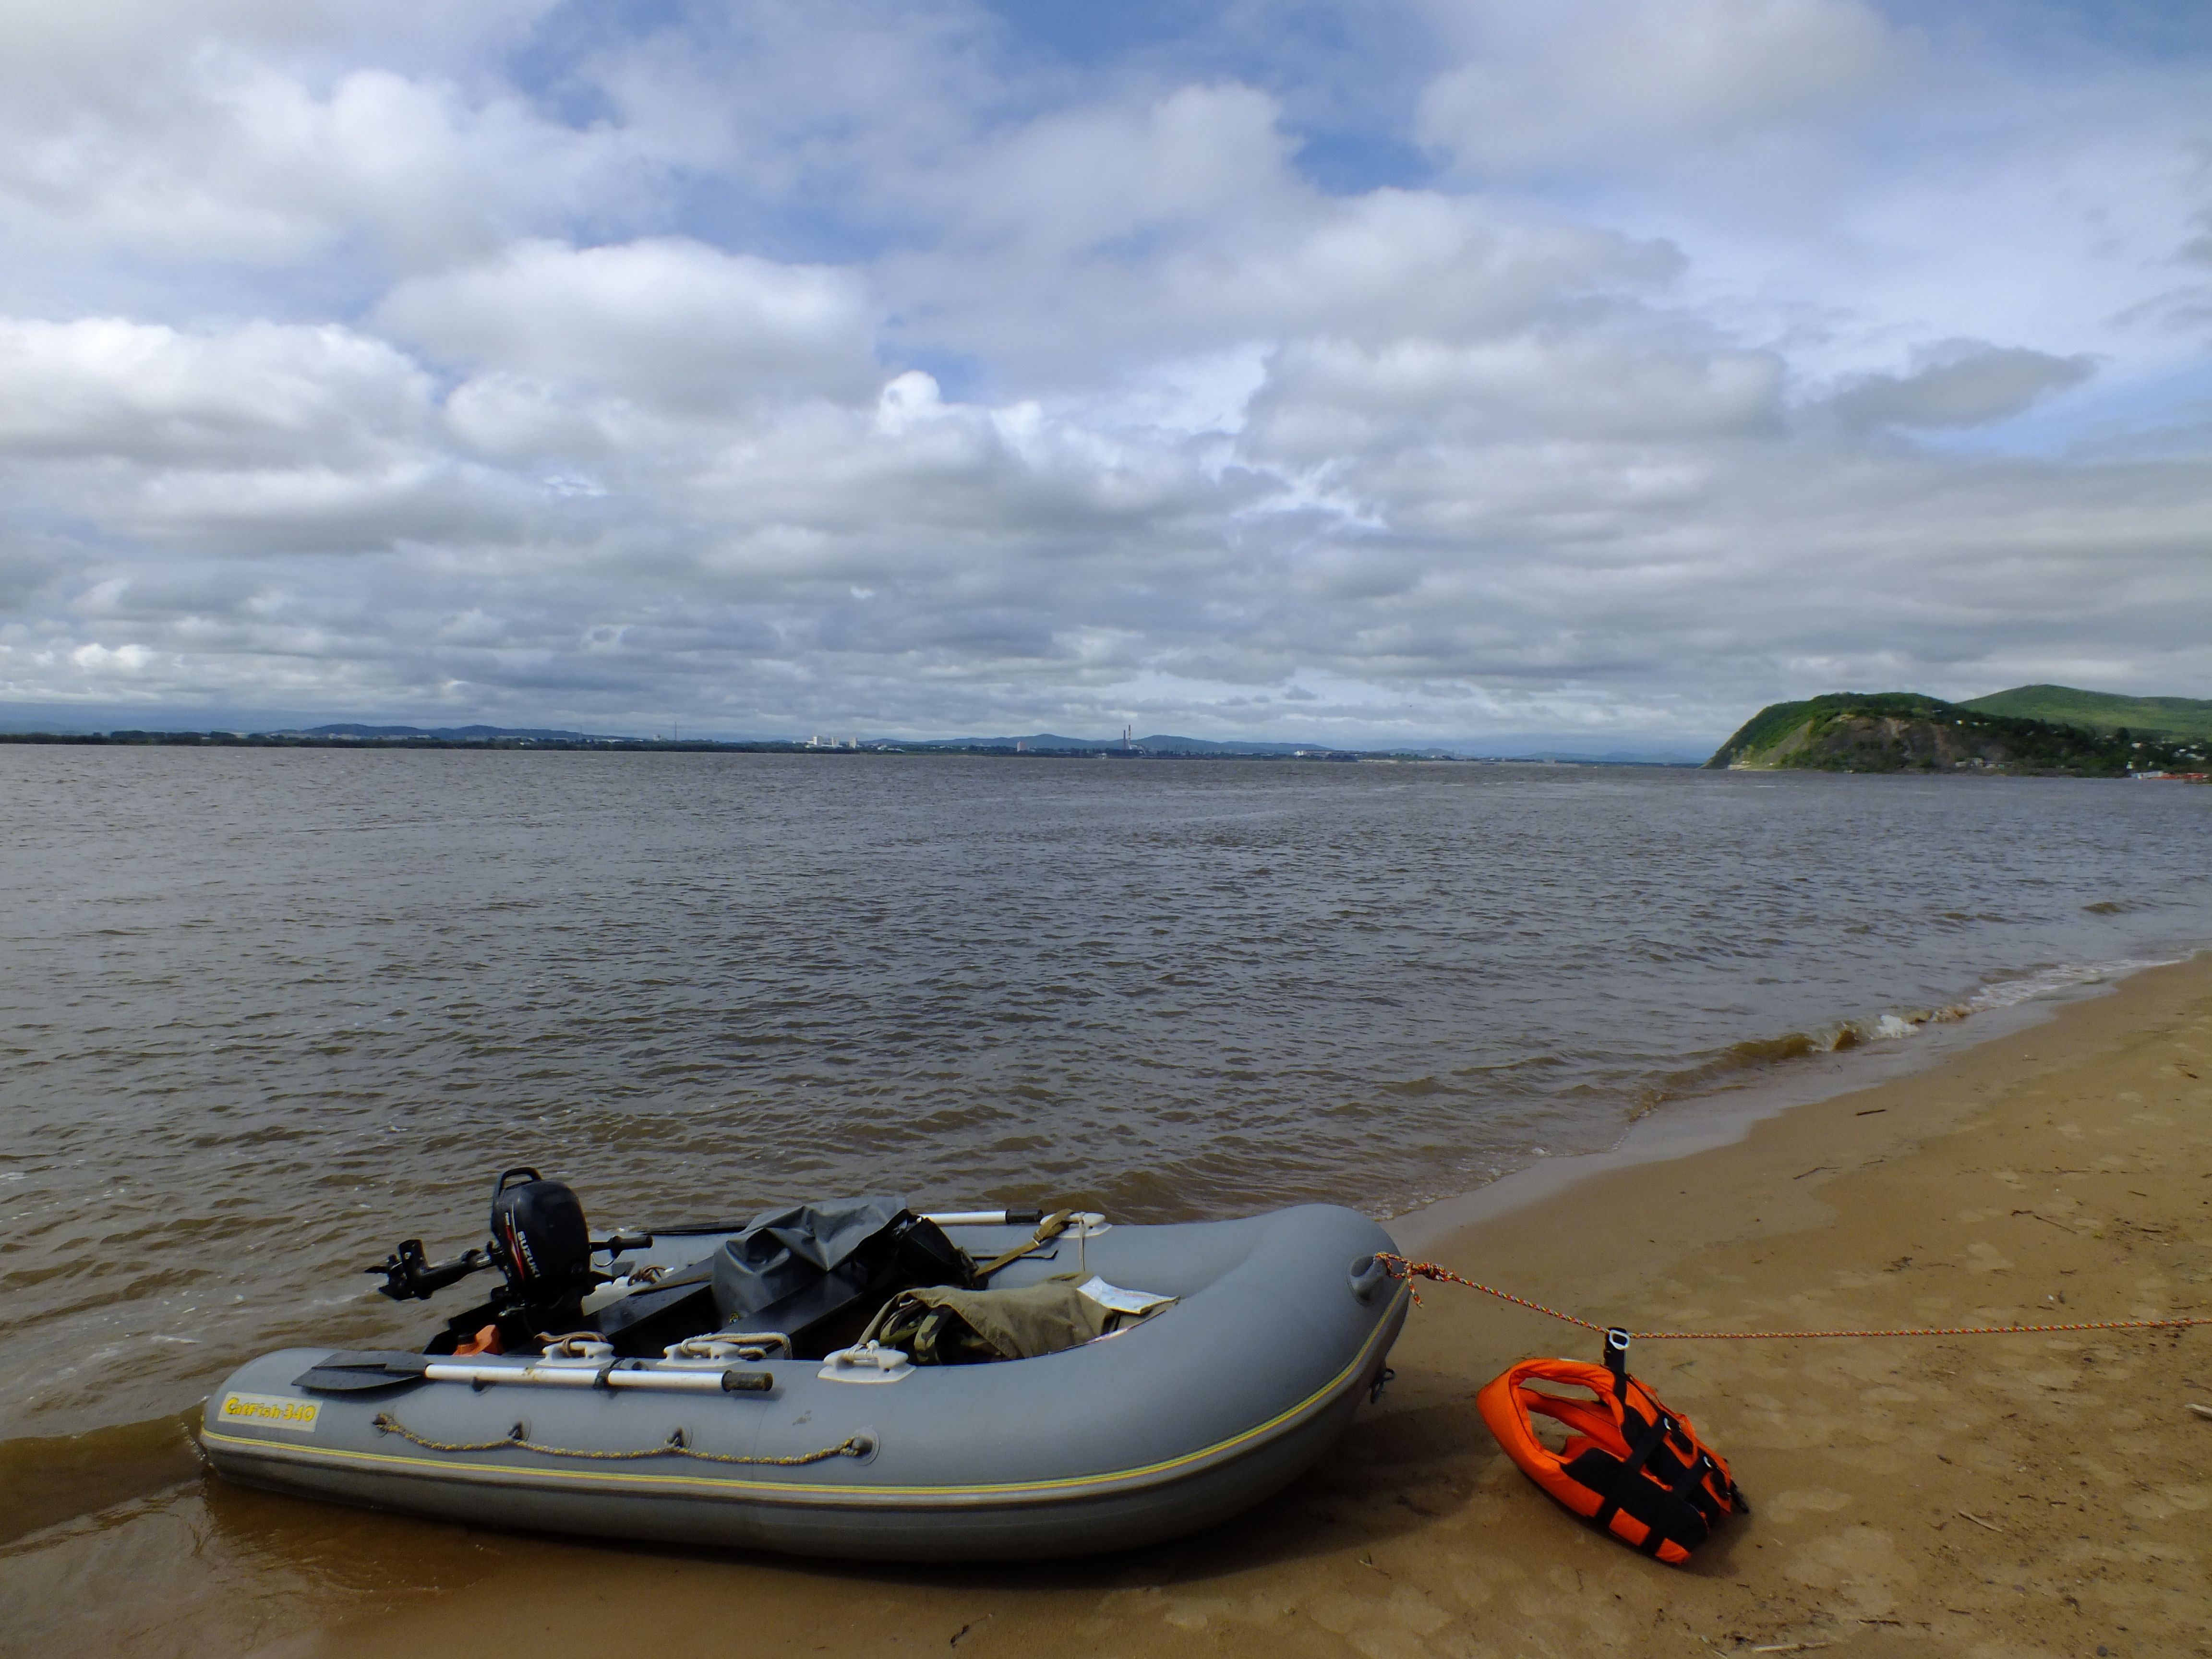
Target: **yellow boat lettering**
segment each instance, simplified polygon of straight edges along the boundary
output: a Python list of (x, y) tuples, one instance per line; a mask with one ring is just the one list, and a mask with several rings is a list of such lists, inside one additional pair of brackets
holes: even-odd
[(235, 1393), (226, 1395), (220, 1412), (223, 1423), (313, 1433), (321, 1407), (319, 1401), (287, 1397)]

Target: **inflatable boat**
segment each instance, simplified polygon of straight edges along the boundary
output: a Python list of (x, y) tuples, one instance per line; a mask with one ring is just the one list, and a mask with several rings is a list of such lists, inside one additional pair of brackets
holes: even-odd
[(799, 1205), (745, 1223), (590, 1237), (573, 1193), (524, 1169), (500, 1177), (488, 1247), (435, 1264), (410, 1239), (375, 1271), (395, 1299), (426, 1298), (475, 1271), (497, 1269), (500, 1285), (415, 1352), (296, 1347), (242, 1365), (205, 1403), (201, 1442), (214, 1468), (228, 1479), (290, 1493), (496, 1526), (860, 1558), (968, 1560), (1075, 1554), (1138, 1546), (1206, 1526), (1258, 1504), (1315, 1463), (1382, 1383), (1410, 1291), (1376, 1257), (1394, 1244), (1376, 1222), (1344, 1208), (1308, 1205), (1243, 1219), (1164, 1225), (1116, 1224), (1091, 1213), (915, 1212), (896, 1198)]

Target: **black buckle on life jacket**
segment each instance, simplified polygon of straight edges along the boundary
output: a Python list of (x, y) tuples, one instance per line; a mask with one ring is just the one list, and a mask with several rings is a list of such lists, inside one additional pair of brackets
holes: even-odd
[[(1620, 1462), (1603, 1493), (1600, 1507), (1589, 1519), (1600, 1529), (1609, 1529), (1613, 1516), (1636, 1492), (1638, 1479), (1674, 1427), (1673, 1420), (1663, 1413), (1655, 1413), (1655, 1420), (1628, 1445), (1626, 1457)], [(1648, 1528), (1644, 1552), (1656, 1556), (1662, 1540), (1657, 1516), (1646, 1512), (1635, 1516)]]
[(1616, 1387), (1625, 1395), (1627, 1381), (1626, 1359), (1631, 1335), (1624, 1328), (1609, 1328), (1605, 1334), (1605, 1363), (1614, 1377)]

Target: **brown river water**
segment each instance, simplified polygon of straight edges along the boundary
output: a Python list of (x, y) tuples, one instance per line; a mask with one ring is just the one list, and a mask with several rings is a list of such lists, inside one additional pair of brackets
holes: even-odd
[[(798, 1197), (884, 1190), (929, 1206), (1079, 1203), (1126, 1220), (1183, 1218), (1327, 1199), (1389, 1216), (1549, 1156), (1608, 1146), (1636, 1116), (1834, 1047), (1912, 1042), (1917, 1022), (2005, 1004), (2212, 942), (2212, 790), (2131, 783), (1729, 775), (1657, 769), (676, 754), (118, 750), (0, 745), (0, 1602), (46, 1609), (3, 1640), (64, 1630), (71, 1596), (106, 1597), (109, 1636), (142, 1650), (221, 1651), (304, 1582), (343, 1600), (367, 1518), (219, 1487), (195, 1473), (179, 1419), (240, 1359), (288, 1343), (417, 1343), (440, 1316), (382, 1302), (360, 1270), (410, 1234), (439, 1253), (479, 1241), (491, 1176), (526, 1161), (575, 1185), (598, 1224), (720, 1220)], [(219, 1594), (246, 1611), (225, 1625), (179, 1613)]]

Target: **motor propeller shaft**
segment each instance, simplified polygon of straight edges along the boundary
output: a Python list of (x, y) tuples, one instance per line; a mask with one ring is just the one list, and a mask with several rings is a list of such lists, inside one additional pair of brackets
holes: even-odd
[[(477, 1272), (498, 1265), (489, 1251), (478, 1248), (442, 1262), (429, 1262), (420, 1238), (403, 1241), (383, 1263), (363, 1269), (364, 1273), (383, 1275), (386, 1282), (378, 1287), (379, 1292), (396, 1301), (427, 1300), (438, 1291)], [(613, 1255), (625, 1250), (650, 1248), (653, 1235), (641, 1231), (617, 1231), (604, 1241), (591, 1241), (591, 1249)]]
[(367, 1273), (384, 1275), (385, 1282), (377, 1287), (380, 1294), (396, 1301), (428, 1300), (434, 1293), (495, 1263), (483, 1249), (471, 1249), (457, 1257), (436, 1263), (428, 1261), (421, 1239), (410, 1239), (401, 1242), (384, 1263), (363, 1269)]

